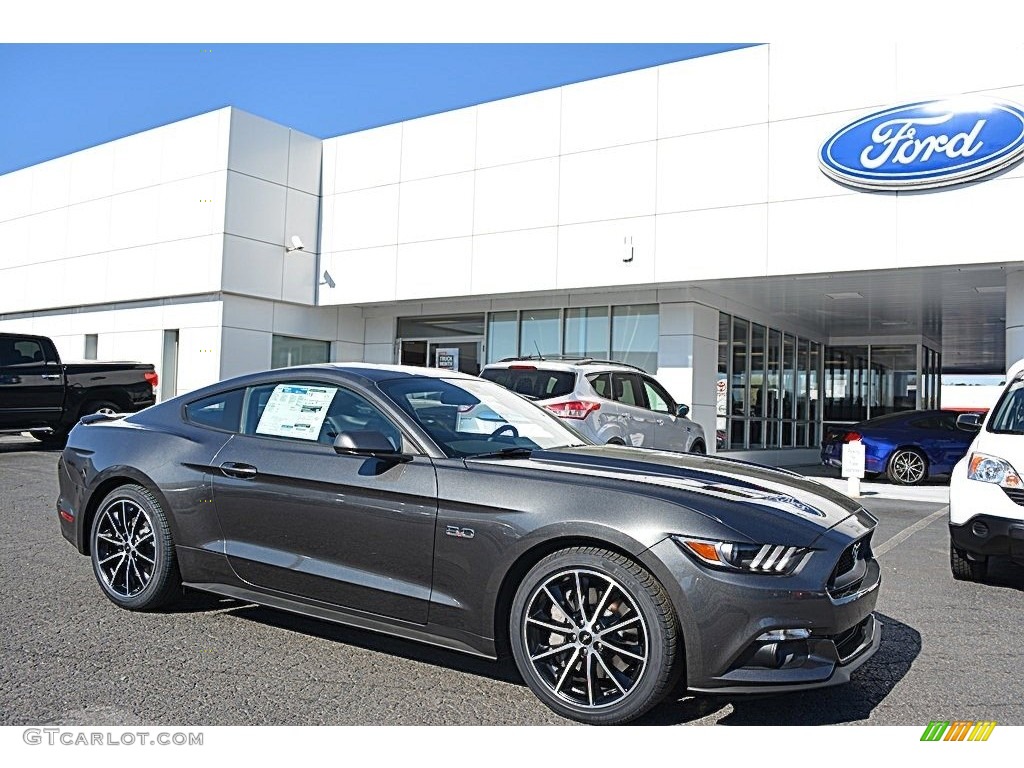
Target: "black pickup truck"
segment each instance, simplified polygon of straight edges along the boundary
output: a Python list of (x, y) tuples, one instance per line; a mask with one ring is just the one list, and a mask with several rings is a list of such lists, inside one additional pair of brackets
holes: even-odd
[(59, 446), (65, 442), (68, 433), (81, 417), (92, 414), (134, 412), (154, 404), (158, 378), (153, 365), (130, 362), (99, 362), (61, 363), (54, 343), (48, 337), (0, 333), (0, 433), (28, 432), (45, 444)]

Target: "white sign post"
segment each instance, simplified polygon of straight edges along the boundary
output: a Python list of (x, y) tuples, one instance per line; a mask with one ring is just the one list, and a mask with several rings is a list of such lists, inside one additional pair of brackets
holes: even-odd
[(862, 441), (857, 440), (842, 445), (842, 465), (841, 474), (848, 479), (848, 490), (847, 495), (854, 498), (860, 497), (860, 481), (865, 475), (865, 447)]

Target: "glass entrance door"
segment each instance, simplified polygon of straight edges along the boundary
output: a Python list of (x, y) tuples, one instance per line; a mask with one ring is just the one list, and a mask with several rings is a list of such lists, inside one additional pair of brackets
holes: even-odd
[(482, 339), (466, 339), (402, 339), (400, 343), (400, 364), (427, 367), (446, 368), (473, 375), (479, 375)]

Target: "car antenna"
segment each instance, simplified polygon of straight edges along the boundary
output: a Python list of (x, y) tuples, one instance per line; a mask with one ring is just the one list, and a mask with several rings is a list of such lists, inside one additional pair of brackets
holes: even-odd
[(539, 348), (539, 346), (535, 338), (533, 341), (535, 348), (537, 352), (537, 356), (538, 360), (543, 360), (545, 359), (542, 354)]

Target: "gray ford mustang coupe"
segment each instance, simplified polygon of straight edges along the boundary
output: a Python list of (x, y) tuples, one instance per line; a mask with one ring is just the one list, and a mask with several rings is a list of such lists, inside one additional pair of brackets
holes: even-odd
[(873, 614), (881, 574), (870, 548), (876, 520), (853, 500), (792, 473), (729, 460), (588, 443), (559, 419), (497, 384), (451, 371), (341, 363), (275, 370), (221, 382), (126, 417), (88, 416), (72, 432), (58, 465), (60, 492), (57, 508), (63, 535), (91, 560), (100, 588), (115, 605), (131, 610), (154, 610), (179, 594), (184, 586), (491, 658), (510, 651), (526, 683), (544, 703), (561, 715), (590, 723), (622, 723), (655, 706), (681, 680), (693, 692), (787, 692), (842, 683), (877, 650), (882, 632)]

